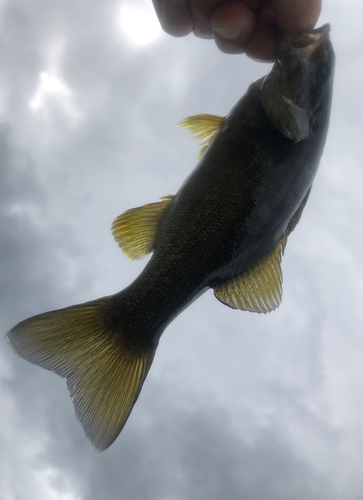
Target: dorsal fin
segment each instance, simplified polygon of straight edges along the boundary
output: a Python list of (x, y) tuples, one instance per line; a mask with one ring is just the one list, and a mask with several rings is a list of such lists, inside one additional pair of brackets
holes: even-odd
[(204, 146), (199, 154), (198, 159), (202, 156), (207, 148), (207, 146), (211, 144), (214, 139), (223, 127), (225, 118), (216, 115), (206, 114), (201, 114), (199, 115), (194, 115), (184, 119), (177, 125), (184, 127), (191, 133), (198, 143)]
[(282, 295), (282, 274), (280, 265), (287, 239), (285, 235), (273, 251), (269, 254), (256, 265), (248, 269), (243, 274), (224, 284), (214, 288), (214, 293), (218, 300), (234, 309), (239, 309), (253, 312), (264, 313), (270, 312), (278, 307), (281, 301)]
[(161, 198), (162, 202), (148, 204), (128, 210), (115, 219), (112, 225), (112, 233), (115, 240), (126, 256), (131, 260), (137, 260), (142, 258), (152, 252), (156, 233), (159, 225), (160, 219), (165, 210), (173, 199), (173, 195), (169, 195)]

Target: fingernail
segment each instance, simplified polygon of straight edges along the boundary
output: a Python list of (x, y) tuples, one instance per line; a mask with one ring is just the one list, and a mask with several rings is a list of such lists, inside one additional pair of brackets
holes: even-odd
[(231, 39), (231, 40), (239, 37), (243, 34), (245, 30), (242, 28), (238, 28), (218, 27), (212, 27), (213, 31), (219, 36), (226, 39)]

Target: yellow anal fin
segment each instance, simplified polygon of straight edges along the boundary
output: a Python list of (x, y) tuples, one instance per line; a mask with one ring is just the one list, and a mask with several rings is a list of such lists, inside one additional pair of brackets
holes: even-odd
[(287, 239), (285, 235), (280, 241), (274, 250), (258, 263), (250, 268), (241, 275), (230, 281), (214, 288), (214, 293), (218, 300), (234, 309), (239, 309), (247, 311), (262, 313), (270, 312), (278, 307), (281, 301), (282, 295), (282, 273), (280, 265)]
[(154, 357), (154, 350), (136, 351), (122, 336), (122, 327), (112, 330), (107, 322), (107, 316), (112, 298), (107, 297), (80, 305), (39, 315), (19, 323), (7, 335), (7, 339), (14, 351), (27, 360), (46, 369), (50, 370), (67, 379), (67, 384), (74, 406), (76, 415), (89, 439), (98, 451), (103, 451), (111, 445), (123, 428), (137, 398)]
[(194, 137), (200, 144), (204, 145), (198, 157), (198, 159), (203, 155), (208, 146), (212, 143), (214, 139), (223, 127), (225, 118), (216, 115), (204, 114), (197, 115), (191, 116), (181, 121), (178, 125), (183, 127), (187, 129)]
[(294, 215), (291, 219), (284, 235), (274, 250), (258, 263), (250, 268), (241, 275), (230, 281), (214, 288), (214, 293), (218, 300), (232, 308), (244, 310), (252, 312), (265, 313), (270, 312), (275, 309), (280, 305), (282, 297), (282, 279), (281, 262), (282, 258), (289, 234), (293, 231), (299, 222), (304, 209), (310, 194), (311, 188), (310, 188)]
[(152, 252), (156, 233), (158, 228), (161, 217), (173, 198), (172, 194), (161, 198), (161, 202), (149, 204), (128, 210), (115, 219), (112, 225), (112, 233), (115, 240), (126, 256), (131, 260), (137, 260), (142, 258)]

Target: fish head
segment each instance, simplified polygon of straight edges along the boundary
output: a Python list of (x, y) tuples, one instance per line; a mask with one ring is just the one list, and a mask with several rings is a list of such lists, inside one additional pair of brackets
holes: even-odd
[(265, 78), (261, 88), (261, 102), (269, 119), (282, 134), (291, 139), (296, 143), (309, 136), (313, 124), (319, 115), (320, 111), (324, 111), (325, 115), (329, 116), (330, 103), (335, 60), (333, 47), (329, 37), (331, 25), (327, 24), (318, 29), (301, 33), (289, 33), (277, 28), (275, 35), (277, 51), (277, 59), (271, 71)]

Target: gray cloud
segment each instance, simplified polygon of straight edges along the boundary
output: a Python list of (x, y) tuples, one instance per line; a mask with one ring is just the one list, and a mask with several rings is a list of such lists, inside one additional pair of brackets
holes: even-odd
[(193, 411), (167, 406), (167, 400), (156, 405), (164, 411), (148, 416), (151, 425), (140, 426), (120, 438), (118, 445), (103, 454), (91, 458), (85, 446), (74, 448), (70, 463), (68, 447), (51, 449), (46, 457), (77, 484), (81, 476), (86, 484), (83, 494), (85, 498), (95, 499), (105, 496), (111, 500), (124, 496), (130, 500), (142, 497), (146, 499), (173, 497), (179, 499), (185, 498), (202, 499), (227, 497), (231, 499), (246, 498), (261, 500), (266, 498), (277, 499), (333, 498), (328, 478), (322, 473), (318, 473), (302, 458), (297, 455), (278, 423), (272, 423), (259, 430), (252, 439), (244, 440), (239, 429), (232, 425), (226, 412), (217, 406), (209, 406)]
[[(0, 246), (1, 258), (0, 262), (1, 302), (4, 317), (12, 322), (19, 312), (15, 309), (20, 306), (22, 311), (34, 312), (39, 304), (46, 304), (50, 308), (55, 303), (49, 292), (55, 296), (59, 296), (64, 290), (67, 272), (62, 256), (68, 253), (70, 257), (77, 252), (77, 247), (68, 229), (64, 226), (52, 227), (47, 224), (46, 217), (48, 199), (44, 188), (37, 179), (32, 159), (22, 148), (16, 147), (13, 143), (13, 135), (9, 127), (3, 124), (0, 129), (0, 207), (1, 225)], [(36, 290), (36, 296), (29, 294), (29, 290)], [(63, 267), (63, 279), (59, 274)]]

